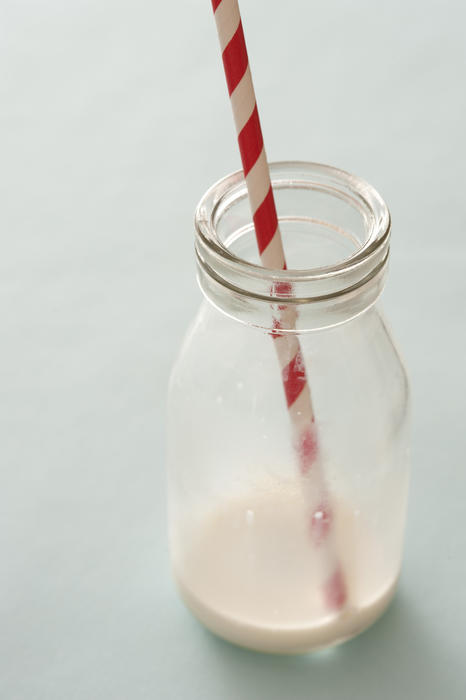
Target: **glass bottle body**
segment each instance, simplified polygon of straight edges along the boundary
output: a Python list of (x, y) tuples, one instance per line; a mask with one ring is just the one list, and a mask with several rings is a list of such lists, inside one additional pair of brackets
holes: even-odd
[[(293, 653), (335, 644), (356, 634), (377, 619), (392, 598), (400, 570), (408, 483), (408, 386), (406, 374), (376, 301), (386, 268), (373, 260), (374, 275), (361, 270), (363, 282), (346, 291), (300, 298), (300, 289), (316, 280), (299, 274), (292, 280), (295, 297), (281, 300), (259, 293), (274, 289), (274, 272), (261, 270), (265, 286), (258, 292), (236, 284), (206, 263), (198, 249), (201, 285), (206, 297), (187, 335), (170, 380), (168, 434), (170, 543), (174, 574), (184, 600), (199, 619), (215, 633), (236, 643), (263, 651)], [(319, 441), (319, 451), (331, 508), (335, 551), (344, 573), (348, 599), (340, 610), (329, 609), (323, 598), (319, 552), (311, 540), (306, 478), (300, 471), (291, 434), (290, 419), (272, 335), (276, 315), (289, 305), (297, 306), (297, 326), (285, 331), (298, 337), (309, 381)], [(354, 220), (340, 217), (336, 234), (331, 200), (324, 203), (335, 243), (320, 239), (323, 219), (303, 221), (301, 213), (282, 222), (292, 255), (306, 257), (310, 246), (316, 252), (324, 245), (326, 256), (341, 257), (341, 236), (354, 235), (356, 251), (362, 247), (354, 233)], [(236, 206), (229, 204), (217, 229), (245, 230), (244, 235), (225, 234), (231, 248), (241, 248), (243, 261), (254, 254), (251, 233), (234, 215)], [(351, 254), (343, 259), (342, 275), (351, 265)], [(290, 211), (299, 206), (288, 193)], [(316, 173), (306, 173), (315, 188)], [(287, 170), (289, 188), (293, 173)]]

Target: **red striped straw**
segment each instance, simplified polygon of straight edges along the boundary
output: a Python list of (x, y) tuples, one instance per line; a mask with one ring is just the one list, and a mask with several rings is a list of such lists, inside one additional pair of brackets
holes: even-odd
[[(295, 329), (296, 313), (291, 306), (280, 305), (281, 317), (275, 320), (272, 335), (280, 364), (284, 389), (302, 475), (306, 477), (306, 490), (310, 507), (310, 535), (322, 568), (324, 603), (329, 610), (339, 610), (345, 605), (347, 598), (346, 586), (342, 568), (336, 553), (333, 515), (320, 458), (310, 390), (299, 340), (295, 333), (285, 332)], [(212, 0), (226, 77), (237, 133), (244, 174), (246, 181), (260, 257), (264, 267), (285, 270), (286, 263), (255, 96), (239, 9), (237, 0)], [(276, 284), (274, 289), (284, 296), (291, 296), (292, 290), (289, 284)]]

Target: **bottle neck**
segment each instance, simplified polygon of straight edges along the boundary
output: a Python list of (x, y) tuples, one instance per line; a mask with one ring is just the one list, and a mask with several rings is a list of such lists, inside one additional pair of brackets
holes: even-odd
[(244, 180), (241, 172), (229, 176), (212, 187), (201, 201), (196, 212), (196, 253), (200, 286), (205, 295), (219, 310), (241, 322), (273, 332), (279, 326), (282, 332), (303, 332), (330, 327), (347, 321), (359, 315), (375, 303), (383, 288), (389, 254), (390, 218), (386, 205), (374, 189), (362, 180), (340, 170), (312, 163), (279, 163), (271, 165), (271, 173), (283, 240), (289, 269), (277, 271), (260, 266)]

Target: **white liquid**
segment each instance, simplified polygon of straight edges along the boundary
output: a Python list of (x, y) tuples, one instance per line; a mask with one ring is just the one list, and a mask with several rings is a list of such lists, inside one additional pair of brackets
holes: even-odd
[(183, 557), (174, 555), (175, 576), (183, 598), (196, 617), (217, 635), (242, 646), (262, 651), (281, 653), (295, 653), (335, 644), (355, 635), (373, 623), (387, 607), (395, 591), (398, 568), (384, 561), (380, 548), (359, 515), (342, 502), (333, 503), (338, 554), (344, 568), (349, 600), (341, 612), (330, 612), (323, 606), (319, 571), (313, 559), (313, 549), (306, 525), (308, 521), (303, 493), (295, 482), (284, 486), (263, 485), (246, 496), (232, 498), (217, 507), (202, 522), (183, 548)]

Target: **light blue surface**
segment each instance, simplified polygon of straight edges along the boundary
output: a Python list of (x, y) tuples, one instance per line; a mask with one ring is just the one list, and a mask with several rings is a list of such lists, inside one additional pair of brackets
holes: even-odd
[(413, 474), (404, 566), (399, 594), (389, 612), (368, 633), (334, 651), (301, 658), (268, 657), (240, 650), (215, 639), (191, 618), (177, 598), (168, 569), (164, 496), (164, 405), (168, 372), (183, 332), (198, 303), (192, 248), (192, 214), (198, 199), (210, 183), (239, 166), (209, 1), (170, 3), (47, 0), (2, 4), (1, 218), (0, 299), (1, 442), (0, 689), (1, 700), (134, 700), (303, 699), (387, 700), (409, 698), (460, 700), (466, 696), (465, 509), (464, 431), (466, 250), (464, 188), (465, 63), (464, 6), (459, 2), (330, 3), (243, 1), (242, 6), (269, 156), (274, 160), (297, 158), (331, 163), (361, 175), (377, 187), (390, 205), (394, 221), (391, 270), (383, 302), (411, 374), (413, 393)]

